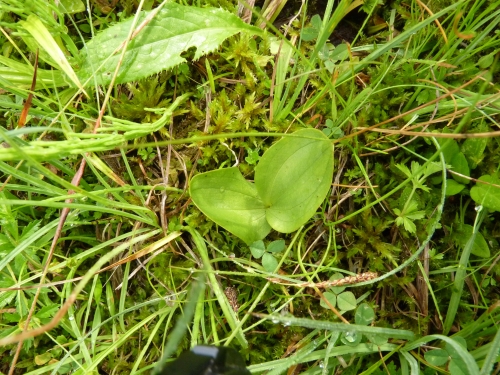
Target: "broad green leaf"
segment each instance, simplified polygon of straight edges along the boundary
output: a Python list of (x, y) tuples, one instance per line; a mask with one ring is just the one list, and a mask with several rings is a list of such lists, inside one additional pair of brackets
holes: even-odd
[(283, 240), (277, 240), (270, 243), (267, 248), (267, 251), (273, 253), (277, 253), (283, 251), (285, 248), (285, 241)]
[[(472, 198), (476, 203), (476, 204), (481, 205), (495, 211), (500, 211), (500, 186), (500, 180), (497, 176), (484, 175), (479, 178), (480, 181), (486, 182), (484, 183), (477, 183), (471, 190), (470, 194)], [(494, 186), (490, 184), (498, 185), (499, 186)]]
[(265, 253), (262, 258), (262, 264), (264, 268), (267, 272), (274, 272), (276, 269), (278, 265), (278, 262), (274, 256), (269, 253)]
[[(459, 152), (452, 157), (451, 163), (453, 170), (454, 171), (463, 175), (470, 177), (470, 170), (466, 159), (463, 153)], [(467, 179), (453, 174), (452, 175), (453, 179), (454, 179), (458, 182), (463, 184), (467, 184), (471, 181)]]
[(442, 349), (432, 349), (434, 350), (427, 351), (424, 355), (425, 360), (431, 364), (432, 365), (437, 366), (441, 366), (445, 364), (449, 359), (449, 354), (446, 350)]
[(296, 230), (314, 215), (318, 207), (325, 198), (330, 187), (333, 171), (333, 148), (331, 143), (321, 131), (314, 129), (303, 129), (296, 132), (292, 136), (283, 138), (267, 150), (255, 170), (255, 186), (266, 208), (266, 218), (272, 228), (283, 233), (289, 233)]
[[(234, 14), (219, 8), (200, 8), (180, 5), (170, 1), (145, 25), (129, 44), (117, 77), (116, 83), (121, 83), (138, 80), (163, 70), (169, 69), (185, 61), (180, 54), (192, 47), (197, 48), (193, 59), (198, 60), (201, 56), (217, 49), (225, 39), (240, 32), (248, 32), (252, 34), (262, 34), (262, 30), (247, 24)], [(126, 40), (134, 19), (129, 19), (108, 28), (99, 34), (82, 49), (83, 63), (79, 75), (82, 80), (90, 78), (101, 64), (105, 64), (97, 76), (97, 84), (108, 84), (119, 60), (120, 54), (116, 52)], [(150, 12), (142, 12), (137, 23), (138, 26), (154, 14)]]
[(373, 321), (375, 317), (375, 313), (372, 307), (371, 307), (366, 303), (361, 303), (356, 310), (355, 317), (355, 323), (359, 325), (369, 325)]
[[(337, 298), (335, 294), (331, 292), (324, 292), (323, 294), (330, 304), (335, 307), (336, 305)], [(322, 298), (320, 301), (320, 305), (325, 308), (330, 309), (330, 308)]]
[(262, 257), (265, 252), (265, 245), (263, 241), (261, 240), (257, 241), (256, 241), (249, 246), (252, 256), (258, 259)]
[(253, 184), (245, 180), (237, 168), (226, 168), (197, 175), (190, 182), (190, 194), (194, 203), (206, 216), (244, 241), (249, 244), (262, 239), (269, 233), (271, 229), (265, 218), (265, 208)]
[[(490, 255), (490, 250), (488, 244), (481, 233), (478, 232), (475, 238), (474, 244), (471, 251), (474, 255), (485, 258), (488, 258)], [(456, 243), (463, 248), (466, 244), (473, 233), (473, 226), (466, 224), (464, 224), (457, 227), (455, 234), (453, 238)]]
[(352, 310), (356, 308), (356, 298), (353, 293), (348, 291), (349, 292), (344, 292), (338, 295), (337, 298), (337, 305), (340, 310), (347, 311)]
[(446, 190), (445, 194), (446, 196), (450, 196), (455, 195), (461, 192), (465, 187), (465, 185), (459, 183), (452, 179), (447, 179), (446, 184)]

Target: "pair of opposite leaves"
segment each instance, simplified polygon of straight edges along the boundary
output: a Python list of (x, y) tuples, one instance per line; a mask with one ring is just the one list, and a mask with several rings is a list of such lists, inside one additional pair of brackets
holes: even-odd
[(330, 140), (320, 131), (315, 129), (302, 129), (278, 141), (265, 152), (255, 170), (255, 182), (246, 181), (237, 167), (221, 169), (199, 174), (192, 179), (190, 185), (190, 195), (195, 205), (210, 219), (249, 244), (266, 237), (271, 229), (285, 233), (293, 232), (310, 219), (326, 196), (330, 187), (333, 170), (333, 147)]

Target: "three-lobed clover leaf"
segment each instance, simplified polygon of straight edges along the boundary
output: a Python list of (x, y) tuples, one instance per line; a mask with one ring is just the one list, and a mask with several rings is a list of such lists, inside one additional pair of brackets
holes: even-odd
[(277, 240), (272, 242), (266, 247), (263, 241), (259, 240), (260, 241), (256, 241), (249, 246), (252, 255), (257, 259), (262, 258), (262, 264), (264, 268), (267, 272), (274, 272), (278, 266), (278, 262), (272, 253), (277, 253), (282, 252), (285, 248), (285, 240)]

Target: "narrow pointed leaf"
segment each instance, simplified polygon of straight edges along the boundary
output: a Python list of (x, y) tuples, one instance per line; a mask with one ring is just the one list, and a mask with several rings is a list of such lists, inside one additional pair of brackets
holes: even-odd
[(262, 239), (269, 233), (271, 229), (265, 218), (265, 208), (253, 184), (245, 180), (237, 168), (226, 168), (197, 175), (190, 182), (190, 194), (194, 203), (206, 216), (244, 241), (249, 244)]
[(20, 21), (20, 23), (26, 31), (28, 31), (41, 47), (51, 58), (57, 67), (61, 69), (71, 80), (73, 83), (85, 93), (85, 92), (77, 76), (65, 55), (50, 32), (36, 15), (29, 15), (25, 21)]
[(321, 131), (314, 129), (303, 129), (294, 133), (292, 137), (284, 137), (265, 152), (255, 171), (255, 186), (266, 207), (266, 218), (271, 227), (280, 232), (289, 233), (295, 231), (312, 217), (325, 197), (330, 187), (333, 171), (333, 148), (331, 143)]

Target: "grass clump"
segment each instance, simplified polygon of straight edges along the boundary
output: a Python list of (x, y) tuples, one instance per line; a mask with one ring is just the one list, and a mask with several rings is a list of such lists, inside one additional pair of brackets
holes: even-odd
[[(196, 344), (232, 345), (244, 355), (251, 373), (337, 374), (486, 374), (498, 372), (498, 279), (500, 275), (496, 219), (500, 210), (497, 143), (499, 112), (498, 62), (500, 6), (498, 1), (385, 2), (311, 1), (302, 7), (271, 1), (238, 7), (237, 3), (126, 1), (74, 3), (5, 0), (0, 16), (0, 139), (0, 371), (5, 374), (149, 374), (162, 356), (171, 357)], [(235, 217), (237, 198), (226, 197), (255, 188), (254, 201)], [(212, 176), (210, 190), (203, 176)], [(310, 155), (325, 147), (315, 159)], [(239, 185), (226, 185), (237, 178)]]

